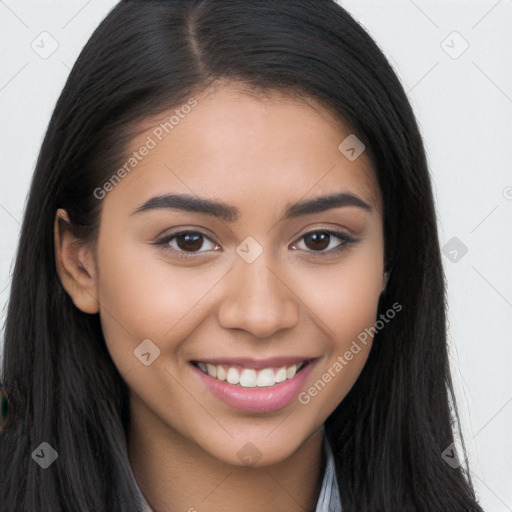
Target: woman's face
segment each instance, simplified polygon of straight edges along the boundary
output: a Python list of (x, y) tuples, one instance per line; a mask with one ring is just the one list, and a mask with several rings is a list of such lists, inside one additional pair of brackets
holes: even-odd
[(230, 464), (243, 465), (250, 459), (257, 465), (276, 463), (291, 455), (321, 426), (351, 388), (360, 373), (370, 349), (371, 337), (360, 335), (375, 323), (379, 295), (383, 286), (383, 240), (381, 196), (367, 154), (340, 150), (339, 145), (351, 134), (318, 105), (304, 103), (280, 93), (269, 94), (265, 99), (225, 84), (195, 97), (186, 108), (176, 108), (149, 125), (149, 130), (132, 141), (130, 171), (102, 198), (102, 212), (96, 254), (95, 291), (108, 350), (131, 392), (131, 414), (148, 429), (156, 429), (187, 442)]

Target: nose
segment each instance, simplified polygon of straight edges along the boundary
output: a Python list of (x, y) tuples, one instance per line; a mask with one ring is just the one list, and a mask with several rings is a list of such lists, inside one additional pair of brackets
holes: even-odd
[(250, 264), (240, 259), (235, 263), (235, 267), (227, 275), (225, 279), (222, 301), (218, 310), (218, 320), (221, 326), (226, 329), (241, 329), (259, 338), (269, 337), (284, 329), (290, 329), (298, 324), (300, 312), (299, 300), (293, 292), (293, 283), (288, 283), (284, 277), (279, 275), (279, 272), (269, 266), (267, 261), (262, 255), (257, 260)]

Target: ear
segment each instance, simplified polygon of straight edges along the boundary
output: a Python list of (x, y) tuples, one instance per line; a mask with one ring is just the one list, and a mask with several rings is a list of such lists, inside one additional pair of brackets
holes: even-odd
[(97, 290), (95, 262), (91, 249), (73, 234), (71, 222), (66, 211), (59, 208), (56, 213), (54, 225), (54, 238), (56, 266), (60, 281), (77, 308), (85, 313), (94, 314), (99, 312), (99, 304), (97, 298)]

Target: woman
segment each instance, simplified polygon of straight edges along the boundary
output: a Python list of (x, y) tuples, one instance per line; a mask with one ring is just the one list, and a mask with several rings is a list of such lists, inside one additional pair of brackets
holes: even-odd
[(53, 114), (36, 168), (21, 234), (7, 318), (2, 376), (14, 416), (1, 434), (3, 511), (225, 511), (479, 511), (466, 467), (445, 462), (442, 455), (455, 442), (451, 423), (457, 420), (447, 358), (443, 277), (431, 188), (421, 137), (403, 89), (382, 53), (361, 27), (334, 1), (126, 0), (119, 3), (92, 36), (73, 69)]

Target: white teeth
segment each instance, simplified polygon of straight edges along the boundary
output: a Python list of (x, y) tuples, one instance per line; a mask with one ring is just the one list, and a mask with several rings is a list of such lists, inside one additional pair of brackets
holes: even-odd
[(224, 381), (226, 380), (226, 372), (223, 366), (219, 365), (217, 367), (217, 374), (216, 378), (219, 380)]
[(253, 369), (244, 369), (241, 374), (240, 379), (240, 385), (243, 387), (256, 387), (257, 383), (257, 375), (255, 370)]
[(227, 381), (231, 384), (238, 384), (240, 381), (240, 375), (238, 371), (234, 368), (229, 368), (227, 374)]
[(294, 364), (287, 369), (287, 375), (286, 373), (287, 379), (290, 379), (294, 377), (296, 373), (297, 369), (297, 365), (295, 364)]
[(247, 368), (240, 370), (234, 366), (227, 369), (222, 365), (217, 365), (199, 362), (197, 365), (203, 372), (221, 381), (226, 381), (231, 384), (236, 385), (238, 384), (243, 387), (247, 388), (262, 387), (271, 387), (288, 379), (292, 379), (296, 374), (305, 364), (305, 362), (294, 364), (288, 367), (284, 366), (276, 369), (266, 368), (259, 370)]
[(207, 373), (211, 376), (215, 378), (217, 377), (217, 368), (215, 365), (208, 363), (206, 365), (207, 369)]
[(276, 372), (275, 377), (275, 382), (278, 383), (282, 382), (286, 380), (287, 374), (286, 367), (282, 367)]
[(264, 387), (273, 386), (276, 382), (273, 370), (269, 368), (264, 368), (266, 369), (261, 370), (257, 378), (257, 386), (260, 387)]

